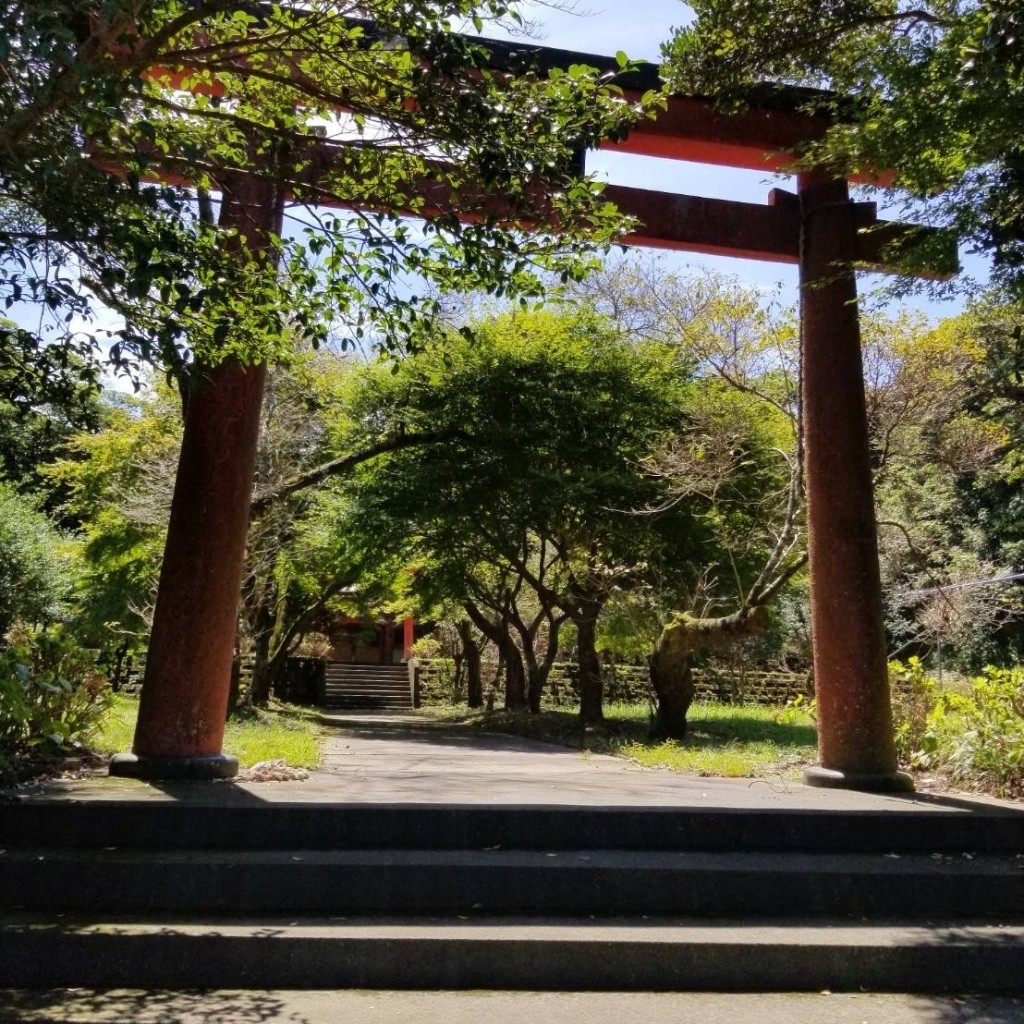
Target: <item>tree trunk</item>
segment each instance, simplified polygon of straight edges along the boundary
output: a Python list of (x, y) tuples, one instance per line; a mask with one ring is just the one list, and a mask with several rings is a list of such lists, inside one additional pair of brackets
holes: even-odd
[(763, 607), (757, 606), (724, 616), (712, 618), (699, 618), (686, 613), (677, 614), (663, 629), (655, 646), (650, 665), (651, 682), (657, 696), (658, 704), (654, 727), (655, 737), (663, 739), (681, 739), (685, 737), (687, 726), (686, 717), (693, 698), (692, 657), (697, 651), (723, 643), (729, 643), (736, 637), (756, 634), (764, 628), (766, 616)]
[(542, 699), (548, 673), (542, 670), (542, 666), (536, 665), (530, 672), (527, 682), (527, 706), (531, 714), (540, 714)]
[(249, 686), (245, 696), (245, 704), (250, 707), (265, 707), (269, 702), (272, 684), (272, 659), (271, 652), (273, 644), (275, 621), (268, 603), (270, 597), (277, 589), (270, 587), (270, 593), (264, 592), (261, 596), (261, 600), (252, 617), (253, 668)]
[(604, 723), (603, 710), (603, 682), (600, 661), (596, 648), (596, 623), (601, 606), (593, 602), (582, 603), (582, 614), (574, 619), (577, 630), (580, 706), (580, 723), (585, 728), (601, 727)]
[(536, 655), (536, 635), (520, 620), (515, 623), (521, 638), (524, 663), (526, 668), (525, 689), (526, 705), (531, 714), (536, 714), (540, 712), (541, 699), (546, 678), (546, 674), (543, 670), (542, 665)]
[(563, 619), (549, 620), (548, 641), (543, 658), (535, 662), (531, 669), (528, 685), (528, 702), (531, 713), (540, 713), (543, 694), (559, 649), (559, 628)]
[(505, 653), (505, 710), (522, 710), (527, 707), (526, 676), (521, 655), (510, 636), (507, 640), (509, 647)]
[(691, 636), (684, 622), (687, 616), (678, 616), (665, 626), (657, 642), (650, 664), (651, 683), (657, 696), (657, 708), (654, 726), (654, 737), (660, 739), (681, 739), (685, 737), (687, 727), (686, 716), (693, 698), (692, 668), (690, 658), (692, 653)]
[(128, 641), (126, 640), (116, 648), (114, 659), (114, 663), (110, 678), (110, 682), (111, 690), (116, 693), (121, 690), (127, 674), (126, 663), (126, 658), (130, 667), (130, 658), (128, 658)]
[(497, 648), (505, 669), (505, 701), (504, 706), (506, 710), (521, 710), (527, 706), (526, 693), (526, 678), (522, 653), (510, 634), (508, 616), (502, 616), (494, 621), (490, 620), (471, 602), (466, 602), (464, 606), (472, 621)]
[(266, 707), (269, 702), (273, 683), (272, 660), (270, 656), (270, 635), (261, 635), (256, 640), (254, 648), (254, 660), (252, 674), (246, 700), (246, 704), (253, 707)]
[(467, 684), (467, 703), (470, 708), (480, 708), (484, 704), (481, 658), (481, 649), (473, 635), (471, 622), (463, 620), (458, 625), (465, 663)]

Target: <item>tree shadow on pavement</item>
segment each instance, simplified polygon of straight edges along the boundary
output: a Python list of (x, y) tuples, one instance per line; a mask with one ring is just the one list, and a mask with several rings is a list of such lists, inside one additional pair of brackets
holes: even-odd
[(959, 997), (916, 997), (911, 1000), (910, 1006), (920, 1013), (921, 1024), (1020, 1024), (1024, 1019), (1024, 999), (975, 995)]
[(263, 1024), (267, 1022), (286, 1022), (290, 1024), (308, 1024), (305, 1018), (289, 1010), (287, 996), (268, 992), (232, 990), (226, 991), (101, 990), (70, 988), (45, 990), (0, 992), (0, 1024), (69, 1024), (73, 1022), (132, 1022), (136, 1024), (233, 1024)]

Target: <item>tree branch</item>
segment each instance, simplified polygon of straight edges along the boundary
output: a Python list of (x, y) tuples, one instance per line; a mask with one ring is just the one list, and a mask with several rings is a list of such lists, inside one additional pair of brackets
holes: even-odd
[(306, 488), (321, 483), (329, 477), (342, 474), (365, 462), (384, 454), (424, 445), (449, 441), (466, 436), (460, 431), (442, 431), (405, 434), (382, 441), (356, 452), (331, 460), (305, 472), (295, 475), (276, 488), (258, 495), (253, 500), (251, 506), (252, 514), (259, 514), (274, 502), (290, 496)]

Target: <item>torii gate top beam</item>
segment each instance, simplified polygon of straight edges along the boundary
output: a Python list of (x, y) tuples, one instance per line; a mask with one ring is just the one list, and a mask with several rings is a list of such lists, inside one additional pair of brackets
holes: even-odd
[[(827, 115), (806, 113), (809, 104), (826, 98), (827, 94), (802, 88), (768, 85), (751, 95), (747, 110), (726, 114), (706, 97), (669, 94), (666, 108), (655, 118), (632, 127), (626, 140), (606, 142), (601, 148), (627, 153), (765, 171), (785, 171), (802, 145), (822, 139), (831, 121)], [(619, 67), (614, 57), (534, 45), (525, 45), (486, 38), (480, 42), (490, 51), (492, 69), (519, 72), (530, 68), (542, 73), (584, 64), (610, 74)], [(647, 92), (664, 88), (659, 65), (645, 61), (634, 68), (615, 76), (614, 83), (623, 89), (625, 100), (634, 101)]]
[[(710, 98), (678, 94), (667, 95), (666, 108), (655, 118), (632, 127), (626, 140), (604, 142), (602, 148), (626, 153), (771, 172), (787, 170), (801, 146), (822, 139), (833, 120), (828, 113), (809, 113), (815, 102), (834, 101), (836, 96), (825, 91), (767, 83), (752, 92), (746, 110), (725, 114)], [(581, 64), (611, 75), (627, 101), (637, 101), (645, 92), (662, 90), (664, 83), (658, 63), (643, 61), (622, 72), (615, 57), (535, 44), (481, 37), (473, 39), (488, 52), (487, 68), (513, 74), (536, 73), (543, 74)], [(367, 42), (388, 42), (371, 19), (348, 18), (346, 22), (361, 29)], [(874, 174), (851, 179), (867, 183), (888, 184), (888, 171), (880, 170)], [(260, 1), (240, 4), (256, 15), (270, 6)]]
[[(601, 148), (627, 153), (765, 171), (786, 171), (802, 146), (822, 139), (833, 120), (828, 113), (808, 113), (814, 105), (836, 100), (834, 95), (825, 91), (768, 83), (751, 93), (746, 110), (725, 114), (710, 98), (669, 93), (666, 107), (657, 117), (632, 127), (626, 140), (605, 142)], [(622, 72), (615, 57), (536, 44), (479, 37), (479, 44), (488, 51), (488, 69), (518, 74), (531, 72), (543, 74), (581, 64), (615, 76), (613, 82), (622, 89), (626, 101), (636, 101), (646, 92), (662, 90), (665, 84), (658, 63), (643, 61)], [(373, 21), (354, 19), (369, 39), (381, 39)], [(853, 178), (864, 183), (887, 184), (888, 172)]]

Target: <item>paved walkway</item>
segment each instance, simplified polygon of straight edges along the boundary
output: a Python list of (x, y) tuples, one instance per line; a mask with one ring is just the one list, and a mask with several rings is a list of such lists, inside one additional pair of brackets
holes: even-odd
[(0, 993), (0, 1022), (87, 1024), (263, 1024), (477, 1024), (663, 1024), (1020, 1024), (1024, 1017), (1024, 1000), (968, 997), (959, 998), (862, 994), (793, 994), (639, 993), (316, 991), (295, 992), (265, 991), (167, 992), (66, 990), (53, 992)]
[(880, 795), (811, 788), (785, 778), (763, 780), (703, 778), (636, 766), (624, 759), (589, 753), (520, 738), (485, 733), (417, 716), (350, 715), (328, 717), (324, 765), (300, 782), (230, 782), (151, 785), (133, 780), (97, 777), (55, 782), (32, 796), (44, 800), (169, 800), (213, 804), (259, 801), (297, 803), (442, 803), (446, 804), (693, 807), (861, 810), (898, 810), (907, 812), (995, 810), (1024, 813), (1024, 804), (969, 797), (917, 794), (912, 796)]

